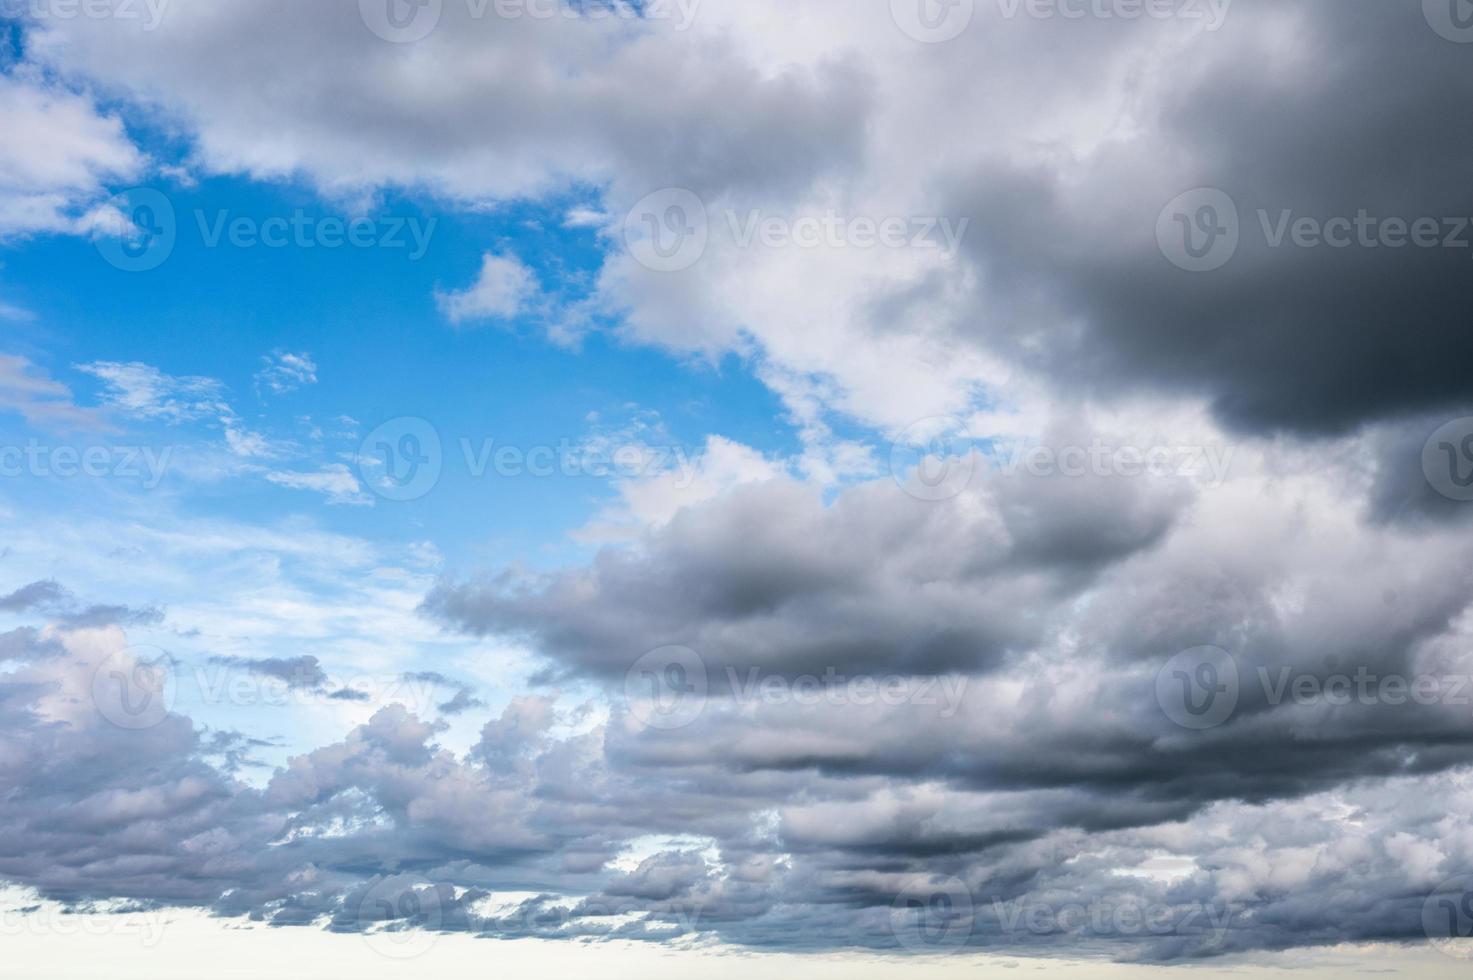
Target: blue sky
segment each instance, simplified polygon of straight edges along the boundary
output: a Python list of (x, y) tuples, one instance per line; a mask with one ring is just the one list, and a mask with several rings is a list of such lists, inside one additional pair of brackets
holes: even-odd
[[(475, 975), (490, 956), (530, 975), (598, 965), (614, 975), (957, 975), (1027, 966), (1068, 975), (1455, 974), (1473, 943), (1472, 606), (1473, 407), (1465, 242), (1405, 229), (1467, 227), (1472, 34), (1456, 4), (1296, 0), (950, 0), (559, 3), (554, 0), (0, 0), (0, 841), (0, 920), (26, 969), (192, 977), (208, 949), (253, 972)], [(1330, 230), (1355, 215), (1376, 234), (1335, 245)], [(1260, 214), (1301, 230), (1264, 237)]]

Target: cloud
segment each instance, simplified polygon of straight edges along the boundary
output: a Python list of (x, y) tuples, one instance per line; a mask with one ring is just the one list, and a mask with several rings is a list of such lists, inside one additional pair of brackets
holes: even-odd
[(0, 598), (0, 611), (13, 612), (24, 612), (36, 607), (52, 605), (70, 597), (70, 593), (54, 580), (43, 580), (30, 583)]
[(509, 320), (526, 311), (540, 292), (534, 273), (514, 255), (487, 253), (483, 258), (477, 281), (464, 291), (435, 294), (437, 305), (451, 323), (458, 325), (466, 321), (493, 319)]
[(167, 375), (155, 367), (138, 362), (93, 362), (79, 365), (78, 369), (98, 379), (105, 386), (101, 396), (104, 405), (122, 414), (143, 419), (160, 420), (174, 424), (218, 416), (229, 411), (222, 384), (214, 379), (203, 377), (178, 377)]
[(254, 377), (258, 395), (264, 390), (276, 395), (287, 394), (303, 386), (317, 383), (317, 367), (309, 353), (292, 353), (280, 350), (276, 350), (262, 358), (263, 366)]
[(1069, 602), (1102, 570), (1160, 542), (1186, 500), (1185, 487), (1139, 481), (1010, 479), (995, 475), (982, 489), (939, 506), (907, 496), (889, 479), (848, 490), (830, 507), (813, 488), (785, 479), (738, 485), (710, 503), (693, 502), (632, 548), (607, 548), (590, 567), (532, 576), (504, 574), (470, 582), (444, 582), (425, 599), (426, 612), (469, 632), (528, 636), (539, 649), (580, 669), (621, 675), (641, 652), (674, 642), (699, 649), (713, 671), (754, 666), (786, 673), (821, 672), (826, 667), (920, 673), (988, 670), (1039, 640), (1049, 618), (1044, 611)]
[(139, 179), (147, 162), (130, 141), (119, 117), (100, 113), (89, 95), (64, 88), (37, 72), (14, 68), (0, 73), (0, 130), (8, 135), (0, 149), (0, 239), (40, 233), (87, 234), (101, 221), (109, 184)]
[(322, 494), (327, 497), (328, 503), (342, 505), (367, 505), (372, 503), (372, 497), (365, 493), (356, 476), (343, 464), (331, 464), (315, 472), (270, 472), (264, 475), (269, 482), (289, 489), (306, 490)]
[(98, 410), (77, 405), (69, 388), (53, 379), (27, 359), (18, 355), (0, 354), (0, 409), (17, 412), (30, 424), (51, 431), (74, 431), (79, 430), (108, 431), (113, 427)]
[(326, 683), (327, 677), (316, 657), (308, 655), (291, 658), (263, 658), (255, 659), (232, 656), (218, 656), (210, 658), (211, 663), (237, 668), (252, 674), (284, 681), (290, 689), (318, 690)]
[(101, 399), (103, 406), (122, 416), (174, 425), (203, 421), (213, 423), (223, 430), (226, 447), (234, 456), (270, 458), (283, 455), (283, 448), (274, 444), (264, 436), (247, 428), (227, 399), (225, 385), (216, 379), (200, 376), (173, 376), (142, 362), (103, 362), (77, 364), (77, 369), (95, 377), (104, 384)]

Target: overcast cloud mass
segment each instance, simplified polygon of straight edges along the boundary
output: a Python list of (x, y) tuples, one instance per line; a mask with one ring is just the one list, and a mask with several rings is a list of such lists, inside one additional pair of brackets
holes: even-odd
[(800, 954), (814, 965), (859, 952), (937, 975), (972, 964), (1260, 968), (1322, 968), (1332, 954), (1377, 971), (1465, 970), (1473, 948), (1473, 6), (1465, 0), (479, 0), (0, 0), (0, 872), (7, 928), (69, 915), (160, 923), (154, 962), (185, 966), (162, 923), (200, 913), (269, 945), (290, 929), (353, 938), (398, 964), (464, 937), (633, 944), (675, 953)]

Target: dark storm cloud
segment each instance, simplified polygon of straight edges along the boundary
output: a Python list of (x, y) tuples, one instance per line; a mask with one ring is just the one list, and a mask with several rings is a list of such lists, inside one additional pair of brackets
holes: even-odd
[(621, 677), (642, 653), (669, 643), (697, 648), (718, 683), (729, 668), (757, 667), (786, 675), (824, 672), (921, 674), (985, 671), (1038, 640), (1047, 620), (1042, 611), (1079, 593), (1102, 569), (1158, 542), (1190, 495), (1186, 487), (1169, 482), (1004, 477), (994, 471), (979, 496), (939, 505), (903, 497), (891, 483), (858, 488), (828, 506), (810, 489), (782, 482), (739, 488), (721, 502), (684, 509), (639, 552), (605, 549), (590, 567), (531, 579), (509, 575), (464, 583), (444, 582), (426, 598), (423, 610), (453, 627), (480, 634), (527, 635), (568, 668)]
[[(239, 735), (204, 735), (177, 713), (141, 730), (117, 730), (88, 702), (98, 660), (89, 634), (36, 657), (0, 683), (0, 774), (13, 789), (0, 805), (0, 875), (79, 907), (110, 897), (151, 905), (187, 905), (270, 923), (354, 932), (389, 927), (507, 937), (667, 939), (695, 931), (755, 947), (895, 949), (909, 941), (892, 908), (954, 876), (965, 893), (965, 946), (1012, 951), (1068, 950), (1129, 959), (1161, 960), (1356, 938), (1409, 939), (1418, 935), (1421, 896), (1395, 856), (1416, 853), (1436, 831), (1434, 794), (1352, 792), (1371, 843), (1325, 850), (1322, 873), (1354, 876), (1309, 904), (1293, 892), (1246, 900), (1205, 870), (1174, 884), (1122, 878), (1114, 871), (1177, 841), (1205, 867), (1239, 867), (1239, 838), (1252, 834), (1289, 856), (1346, 828), (1286, 819), (1282, 801), (1253, 808), (1222, 802), (1272, 769), (1312, 768), (1332, 760), (1335, 725), (1305, 728), (1327, 745), (1321, 758), (1282, 757), (1296, 725), (1258, 741), (1259, 764), (1217, 758), (1231, 747), (1246, 757), (1256, 738), (1233, 725), (1199, 744), (1140, 712), (1133, 679), (1099, 671), (1089, 713), (1075, 713), (1042, 681), (1020, 698), (982, 687), (962, 717), (940, 726), (916, 709), (799, 711), (781, 707), (737, 713), (714, 703), (699, 724), (682, 731), (645, 731), (622, 715), (583, 735), (553, 736), (559, 720), (552, 698), (520, 697), (484, 726), (478, 747), (463, 759), (435, 744), (442, 725), (387, 706), (339, 742), (293, 758), (257, 791), (201, 761), (248, 747)], [(1156, 934), (1113, 925), (1035, 929), (1021, 916), (1082, 902), (1135, 915), (1148, 911), (1170, 927)], [(617, 864), (628, 842), (655, 834), (706, 842), (670, 845)], [(802, 772), (786, 769), (772, 753), (808, 741), (811, 758)], [(1379, 772), (1374, 759), (1357, 768), (1341, 757), (1320, 783)], [(499, 911), (481, 903), (528, 890), (542, 896)], [(1345, 733), (1378, 727), (1370, 713), (1341, 720)], [(1202, 824), (1178, 823), (1205, 805), (1219, 813)], [(823, 764), (842, 745), (856, 765)], [(1291, 796), (1310, 788), (1303, 780), (1276, 788)], [(1363, 735), (1357, 749), (1375, 753), (1378, 739)]]
[[(1156, 66), (1133, 134), (1056, 166), (999, 160), (956, 179), (951, 209), (975, 217), (966, 246), (992, 298), (1005, 297), (1004, 311), (975, 319), (985, 343), (1011, 336), (1010, 352), (1077, 386), (1111, 394), (1142, 385), (1195, 396), (1205, 393), (1224, 423), (1248, 432), (1340, 433), (1372, 420), (1473, 405), (1473, 379), (1464, 368), (1473, 358), (1473, 184), (1473, 132), (1462, 120), (1473, 93), (1473, 52), (1430, 31), (1419, 4), (1358, 0), (1334, 3), (1238, 1), (1221, 32), (1202, 36)], [(1201, 187), (1219, 188), (1236, 203), (1242, 236), (1235, 256), (1216, 271), (1188, 273), (1170, 263), (1156, 243), (1157, 216), (1176, 195)], [(1269, 244), (1286, 211), (1299, 218), (1435, 219), (1436, 247), (1392, 246), (1302, 247)], [(1460, 248), (1441, 245), (1461, 225)]]

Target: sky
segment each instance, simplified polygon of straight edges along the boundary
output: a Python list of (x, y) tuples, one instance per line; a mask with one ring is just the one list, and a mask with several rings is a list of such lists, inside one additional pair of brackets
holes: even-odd
[(1472, 8), (1466, 0), (242, 0), (0, 0), (0, 930), (16, 963), (38, 976), (464, 976), (596, 969), (615, 976), (949, 976), (1016, 969), (1076, 976), (1464, 975), (1473, 950), (1473, 359)]

